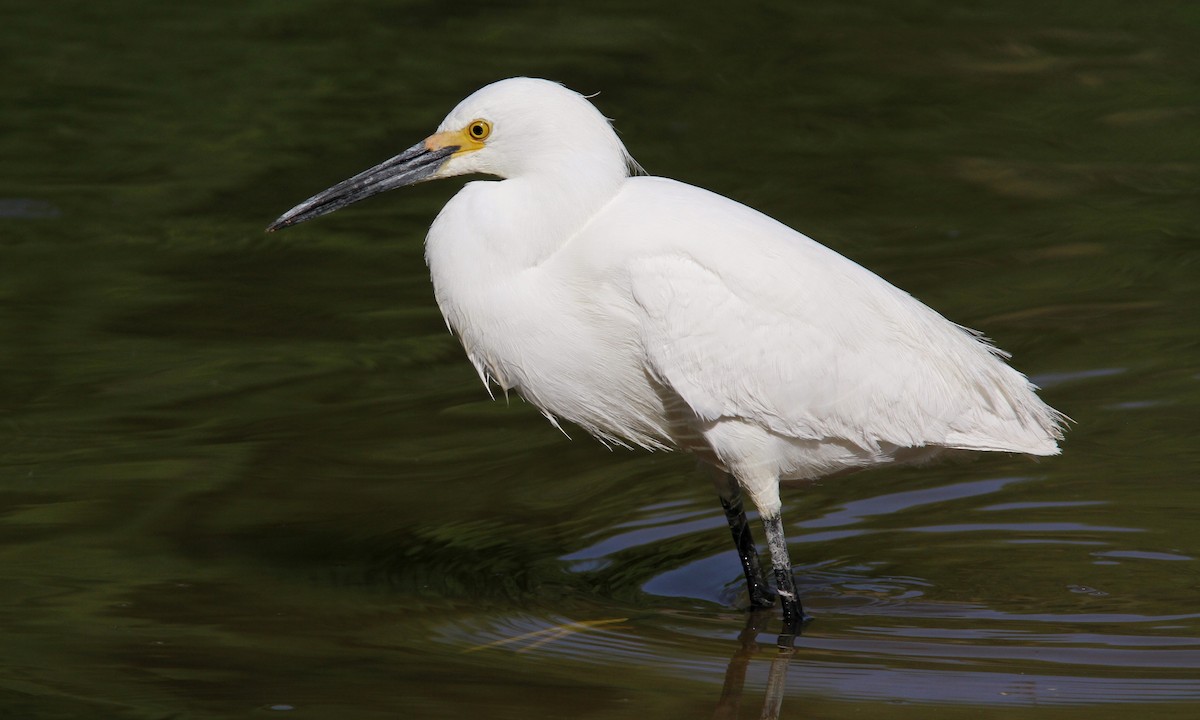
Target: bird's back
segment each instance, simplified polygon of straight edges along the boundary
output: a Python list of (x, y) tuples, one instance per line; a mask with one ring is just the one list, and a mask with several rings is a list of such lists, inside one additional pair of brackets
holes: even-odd
[[(764, 215), (724, 197), (685, 184), (659, 178), (635, 177), (560, 253), (565, 268), (584, 268), (613, 287), (611, 297), (625, 296), (639, 324), (640, 346), (648, 376), (686, 404), (699, 426), (733, 422), (749, 424), (804, 449), (826, 444), (850, 449), (851, 465), (891, 460), (904, 448), (936, 447), (1017, 452), (1044, 455), (1057, 453), (1063, 417), (1036, 397), (1033, 386), (978, 335), (955, 324), (862, 267)], [(826, 459), (793, 475), (815, 475), (834, 470)]]

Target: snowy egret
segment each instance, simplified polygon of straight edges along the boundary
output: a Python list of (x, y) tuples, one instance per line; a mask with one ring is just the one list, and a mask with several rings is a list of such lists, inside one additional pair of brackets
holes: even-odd
[[(979, 335), (946, 319), (871, 272), (784, 225), (731, 199), (677, 181), (642, 175), (608, 121), (585, 97), (549, 80), (512, 78), (488, 85), (463, 100), (428, 138), (392, 158), (304, 201), (271, 224), (270, 232), (317, 217), (379, 192), (432, 179), (482, 172), (501, 180), (469, 182), (442, 209), (427, 234), (426, 255), (438, 305), (484, 384), (518, 392), (557, 426), (562, 418), (610, 444), (690, 450), (711, 465), (755, 608), (782, 604), (785, 633), (795, 633), (805, 616), (796, 590), (781, 517), (780, 480), (814, 478), (891, 462), (923, 462), (947, 451), (969, 450), (1054, 455), (1066, 418), (1037, 398), (1035, 387)], [(758, 510), (766, 534), (776, 589), (762, 575), (741, 499), (744, 491)]]

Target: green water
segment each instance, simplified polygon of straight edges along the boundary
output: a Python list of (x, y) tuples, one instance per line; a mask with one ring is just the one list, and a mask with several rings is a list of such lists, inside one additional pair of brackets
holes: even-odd
[[(339, 2), (82, 3), (0, 4), (0, 620), (0, 718), (461, 718), (758, 718), (769, 693), (783, 693), (783, 718), (1194, 718), (1200, 705), (1200, 372), (1196, 309), (1200, 304), (1200, 7), (1186, 3), (784, 3), (749, 11), (714, 3), (593, 5)], [(591, 94), (648, 170), (710, 188), (768, 212), (882, 274), (957, 321), (987, 331), (1076, 423), (1058, 459), (986, 457), (967, 465), (881, 470), (788, 493), (783, 507), (806, 608), (817, 618), (785, 666), (772, 642), (779, 620), (742, 614), (740, 570), (709, 483), (686, 456), (606, 450), (575, 429), (569, 442), (520, 400), (491, 402), (438, 315), (422, 258), (424, 229), (461, 183), (452, 180), (389, 194), (287, 232), (265, 236), (264, 226), (301, 199), (422, 139), (464, 95), (494, 79), (519, 74), (549, 77)]]

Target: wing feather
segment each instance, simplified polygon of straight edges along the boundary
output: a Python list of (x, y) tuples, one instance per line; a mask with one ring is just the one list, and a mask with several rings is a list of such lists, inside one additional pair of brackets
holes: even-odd
[(869, 271), (786, 227), (780, 226), (791, 238), (774, 237), (762, 247), (738, 251), (735, 237), (723, 246), (706, 243), (639, 258), (628, 267), (633, 296), (642, 313), (643, 338), (650, 373), (681, 396), (703, 421), (736, 418), (757, 423), (777, 434), (797, 439), (846, 441), (875, 454), (884, 445), (898, 447), (938, 446), (1048, 454), (1056, 453), (1063, 417), (1038, 399), (1028, 379), (1007, 365), (983, 337), (951, 322)]

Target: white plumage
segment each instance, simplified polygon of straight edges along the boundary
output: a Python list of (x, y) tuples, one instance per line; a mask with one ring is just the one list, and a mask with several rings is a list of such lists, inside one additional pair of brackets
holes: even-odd
[[(271, 229), (301, 222), (379, 191), (427, 179), (471, 173), (498, 175), (502, 181), (470, 182), (445, 206), (428, 233), (426, 254), (440, 309), (483, 379), (518, 392), (555, 422), (564, 418), (606, 441), (655, 448), (682, 446), (735, 477), (738, 485), (720, 489), (728, 513), (741, 511), (737, 488), (746, 489), (765, 520), (787, 621), (791, 570), (778, 520), (780, 479), (810, 478), (886, 462), (926, 460), (944, 450), (983, 450), (1056, 455), (1065, 417), (1038, 399), (1031, 384), (978, 335), (949, 321), (859, 265), (745, 205), (677, 181), (631, 174), (637, 168), (605, 118), (584, 97), (549, 81), (517, 78), (491, 84), (462, 101), (424, 143), (307, 201), (280, 218)], [(744, 565), (755, 604), (765, 604), (762, 587), (755, 589), (756, 564)], [(793, 630), (801, 614), (797, 603), (790, 618)]]

